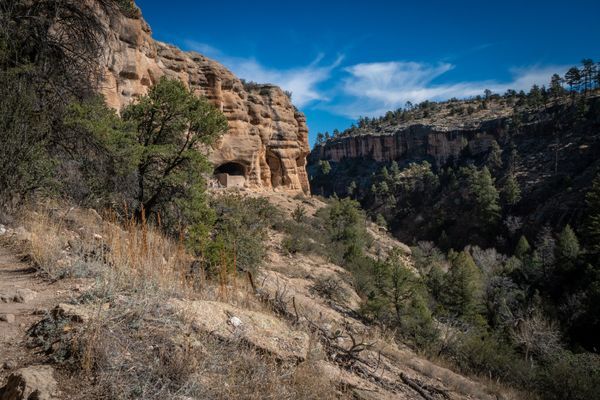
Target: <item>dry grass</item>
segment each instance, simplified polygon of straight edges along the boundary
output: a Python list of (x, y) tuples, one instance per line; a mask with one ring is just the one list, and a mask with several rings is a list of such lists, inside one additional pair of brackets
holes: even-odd
[(266, 307), (247, 289), (247, 278), (233, 274), (212, 282), (191, 268), (193, 259), (185, 250), (182, 241), (166, 237), (157, 228), (130, 220), (119, 223), (111, 212), (103, 220), (93, 211), (67, 208), (56, 204), (47, 204), (35, 211), (26, 213), (21, 222), (31, 237), (20, 245), (39, 269), (52, 278), (88, 278), (92, 286), (77, 301), (93, 315), (86, 324), (78, 324), (50, 315), (33, 331), (37, 345), (48, 346), (54, 361), (63, 366), (81, 388), (75, 398), (88, 399), (332, 399), (341, 396), (325, 377), (321, 376), (309, 361), (299, 365), (285, 364), (240, 342), (223, 342), (206, 333), (198, 332), (165, 304), (170, 297), (225, 301), (245, 308), (266, 311)]

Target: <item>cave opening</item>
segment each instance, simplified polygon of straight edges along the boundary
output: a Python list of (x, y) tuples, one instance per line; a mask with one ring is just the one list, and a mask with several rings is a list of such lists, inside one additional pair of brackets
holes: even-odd
[(245, 168), (242, 164), (234, 162), (229, 162), (221, 165), (216, 168), (214, 173), (215, 175), (222, 174), (226, 174), (234, 176), (245, 176)]
[(228, 162), (218, 166), (214, 171), (214, 176), (222, 186), (227, 187), (244, 187), (246, 180), (246, 170), (245, 166), (240, 163), (236, 162)]

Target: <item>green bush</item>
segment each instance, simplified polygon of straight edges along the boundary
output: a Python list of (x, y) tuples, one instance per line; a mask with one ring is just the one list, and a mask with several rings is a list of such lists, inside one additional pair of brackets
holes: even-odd
[(238, 195), (224, 195), (212, 198), (209, 206), (215, 211), (212, 220), (206, 225), (192, 227), (196, 230), (203, 230), (207, 232), (208, 240), (200, 241), (193, 243), (193, 248), (200, 257), (204, 264), (204, 269), (210, 274), (215, 274), (225, 269), (232, 272), (236, 270), (255, 272), (262, 264), (266, 251), (265, 241), (268, 229), (278, 217), (278, 212), (266, 199), (245, 197)]
[(581, 400), (596, 399), (600, 398), (600, 356), (591, 353), (575, 354), (565, 351), (558, 355), (557, 361), (541, 369), (536, 382), (544, 399), (553, 400)]

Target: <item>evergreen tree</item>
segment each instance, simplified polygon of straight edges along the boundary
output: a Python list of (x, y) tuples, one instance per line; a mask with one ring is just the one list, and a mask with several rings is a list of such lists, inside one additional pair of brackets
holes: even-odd
[(578, 89), (578, 88), (581, 83), (581, 74), (578, 68), (576, 67), (571, 67), (566, 73), (564, 78), (565, 82), (569, 85), (571, 91)]
[(123, 120), (134, 125), (140, 153), (137, 169), (137, 215), (143, 210), (148, 214), (154, 214), (160, 211), (162, 217), (167, 214), (166, 204), (177, 199), (184, 199), (190, 195), (190, 190), (196, 190), (203, 182), (201, 173), (208, 170), (208, 160), (197, 148), (201, 145), (209, 145), (227, 129), (227, 121), (223, 114), (205, 99), (196, 96), (188, 90), (181, 81), (168, 79), (163, 77), (150, 90), (148, 94), (122, 110)]
[(581, 76), (584, 89), (585, 93), (591, 90), (594, 78), (595, 67), (594, 63), (592, 59), (583, 59), (582, 61), (583, 67), (581, 71)]
[(347, 190), (347, 192), (350, 197), (354, 197), (356, 195), (357, 187), (356, 181), (352, 181), (348, 187)]
[(382, 179), (387, 181), (390, 177), (388, 169), (384, 165), (381, 170), (381, 175)]
[(466, 250), (451, 256), (452, 260), (452, 264), (445, 278), (444, 286), (445, 290), (442, 296), (444, 305), (450, 312), (459, 317), (472, 317), (478, 313), (479, 309), (479, 303), (481, 292), (481, 279), (480, 272), (470, 254)]
[(395, 160), (391, 162), (390, 171), (393, 178), (397, 178), (400, 174), (401, 172), (398, 164)]
[(488, 168), (484, 167), (481, 171), (475, 171), (474, 175), (471, 180), (471, 191), (474, 197), (476, 212), (482, 224), (489, 227), (497, 222), (500, 216), (501, 209), (499, 203), (499, 195), (497, 190), (494, 185), (494, 181)]
[(328, 175), (331, 171), (331, 167), (330, 163), (326, 160), (322, 160), (320, 161), (319, 162), (319, 170), (322, 175)]
[(518, 259), (523, 260), (530, 251), (531, 247), (525, 236), (521, 235), (515, 249), (514, 254)]
[(552, 229), (548, 226), (544, 226), (540, 232), (535, 243), (535, 248), (533, 256), (534, 262), (542, 267), (544, 278), (547, 282), (550, 277), (550, 274), (554, 266), (556, 258), (556, 241), (553, 236)]
[(562, 85), (563, 80), (558, 74), (554, 74), (551, 78), (550, 89), (551, 95), (556, 98), (561, 97), (564, 93), (564, 89)]
[(530, 91), (528, 95), (529, 99), (529, 103), (534, 106), (538, 106), (542, 104), (543, 102), (543, 97), (542, 92), (539, 86), (534, 84), (530, 90)]
[(486, 164), (491, 170), (497, 170), (501, 168), (503, 163), (502, 160), (502, 150), (496, 140), (493, 140), (487, 157)]
[(325, 141), (325, 137), (323, 133), (320, 132), (317, 134), (316, 143), (319, 145), (323, 144)]
[(560, 234), (558, 238), (557, 248), (556, 248), (558, 257), (563, 260), (567, 260), (571, 261), (574, 260), (578, 257), (580, 251), (580, 247), (579, 242), (575, 233), (570, 226), (571, 225), (566, 225), (562, 232)]
[(520, 201), (521, 197), (521, 190), (517, 180), (515, 179), (514, 174), (509, 174), (504, 185), (502, 193), (503, 195), (504, 201), (507, 205), (512, 206), (516, 205)]

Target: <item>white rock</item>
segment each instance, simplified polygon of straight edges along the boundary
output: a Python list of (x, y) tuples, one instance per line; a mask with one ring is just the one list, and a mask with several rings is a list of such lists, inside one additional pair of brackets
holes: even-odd
[(2, 321), (11, 324), (15, 322), (15, 315), (13, 314), (4, 314), (0, 315), (0, 321)]
[(235, 327), (237, 328), (238, 327), (242, 325), (242, 321), (237, 317), (236, 316), (232, 316), (229, 320), (229, 323)]

